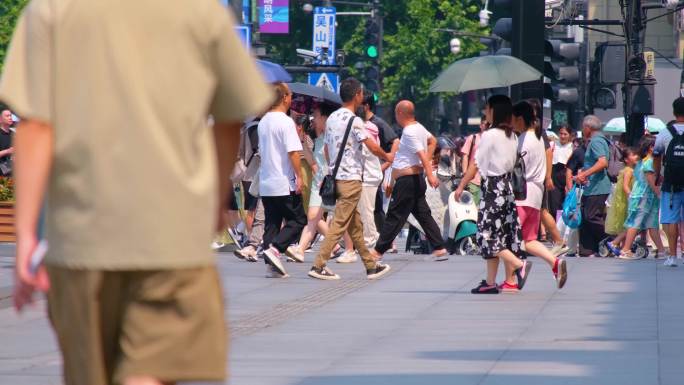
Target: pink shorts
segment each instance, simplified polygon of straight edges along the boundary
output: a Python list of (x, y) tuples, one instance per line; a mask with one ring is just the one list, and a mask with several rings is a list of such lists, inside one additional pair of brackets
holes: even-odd
[(524, 241), (530, 241), (537, 240), (540, 227), (541, 218), (540, 214), (540, 210), (532, 207), (522, 206), (517, 206), (517, 211), (519, 219), (520, 224), (522, 229), (522, 236)]

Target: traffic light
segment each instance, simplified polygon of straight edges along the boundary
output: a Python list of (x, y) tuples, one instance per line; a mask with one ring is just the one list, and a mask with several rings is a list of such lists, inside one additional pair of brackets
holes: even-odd
[(552, 101), (553, 127), (568, 123), (573, 123), (571, 117), (577, 109), (581, 109), (580, 102), (581, 85), (578, 59), (580, 59), (581, 49), (581, 43), (572, 42), (568, 42), (558, 39), (549, 39), (545, 41), (544, 84), (544, 98)]
[(595, 108), (606, 109), (611, 109), (616, 108), (616, 85), (625, 83), (626, 76), (626, 71), (625, 67), (626, 57), (626, 47), (625, 43), (605, 42), (597, 45), (594, 55), (594, 60), (591, 65), (590, 80), (590, 96), (589, 100), (590, 110)]
[(365, 31), (365, 36), (366, 44), (365, 53), (369, 58), (373, 59), (377, 59), (379, 55), (380, 34), (380, 30), (379, 25), (375, 19), (372, 18), (367, 21)]
[(581, 44), (572, 42), (564, 42), (560, 40), (553, 39), (551, 40), (546, 40), (544, 76), (550, 80), (545, 86), (545, 98), (555, 101), (573, 104), (579, 102), (579, 90), (578, 90), (580, 75), (577, 61), (580, 55)]

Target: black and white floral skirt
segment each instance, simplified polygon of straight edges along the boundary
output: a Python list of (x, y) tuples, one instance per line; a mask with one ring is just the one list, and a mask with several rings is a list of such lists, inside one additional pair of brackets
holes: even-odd
[(518, 256), (522, 237), (521, 228), (519, 224), (514, 194), (513, 194), (510, 175), (490, 177), (483, 177), (481, 185), (482, 196), (478, 214), (478, 228), (477, 241), (484, 259), (494, 258), (499, 252), (508, 249)]

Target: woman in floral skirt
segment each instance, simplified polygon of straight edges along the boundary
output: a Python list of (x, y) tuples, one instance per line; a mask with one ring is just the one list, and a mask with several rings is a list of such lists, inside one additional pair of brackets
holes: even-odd
[(487, 269), (487, 277), (475, 288), (470, 291), (474, 294), (499, 294), (499, 289), (495, 282), (500, 258), (516, 274), (518, 289), (523, 289), (533, 262), (519, 259), (515, 254), (519, 252), (521, 233), (511, 181), (511, 176), (517, 156), (517, 138), (511, 125), (512, 113), (511, 99), (503, 95), (494, 95), (488, 99), (486, 107), (486, 116), (491, 125), (482, 135), (475, 157), (475, 161), (469, 167), (455, 194), (458, 199), (466, 186), (478, 171), (482, 178), (482, 198), (479, 206), (477, 239), (483, 257), (486, 261)]

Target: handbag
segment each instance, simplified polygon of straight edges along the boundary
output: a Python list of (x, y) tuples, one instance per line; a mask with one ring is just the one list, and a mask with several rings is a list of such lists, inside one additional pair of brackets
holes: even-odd
[(525, 163), (523, 158), (526, 154), (526, 152), (522, 152), (522, 146), (524, 141), (525, 133), (524, 133), (518, 138), (517, 155), (512, 174), (511, 180), (513, 192), (516, 200), (525, 200), (527, 196), (527, 189), (526, 172)]
[(319, 192), (323, 204), (327, 206), (335, 206), (337, 196), (336, 193), (336, 177), (344, 151), (352, 126), (353, 122), (356, 117), (352, 115), (347, 125), (345, 133), (340, 146), (335, 164), (332, 175), (326, 175), (322, 182)]
[(565, 199), (563, 205), (562, 219), (566, 226), (571, 229), (577, 229), (580, 225), (582, 221), (582, 217), (580, 208), (580, 204), (582, 192), (582, 188), (575, 184), (571, 190), (570, 190)]

